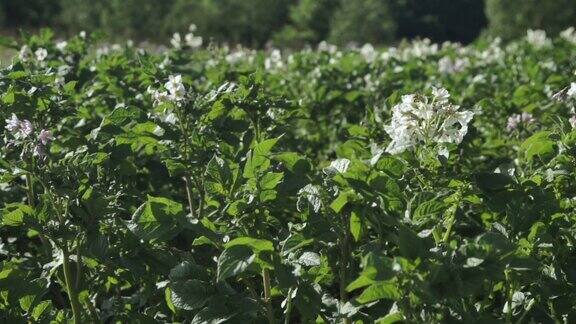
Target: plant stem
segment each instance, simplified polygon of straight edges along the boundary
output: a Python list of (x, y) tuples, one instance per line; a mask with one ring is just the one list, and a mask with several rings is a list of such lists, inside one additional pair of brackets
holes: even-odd
[(512, 285), (510, 281), (509, 275), (509, 271), (505, 269), (505, 276), (507, 287), (507, 297), (506, 295), (507, 303), (508, 307), (506, 315), (506, 322), (508, 323), (512, 323), (512, 316), (513, 308), (512, 310), (513, 290)]
[(28, 173), (26, 175), (26, 180), (27, 194), (28, 204), (32, 207), (36, 206), (35, 205), (34, 200), (34, 190), (33, 186), (32, 179), (31, 175)]
[[(349, 259), (349, 220), (345, 213), (342, 216), (342, 223), (344, 232), (341, 237), (340, 248), (341, 249), (340, 264), (339, 274), (340, 280), (339, 290), (340, 294), (340, 306), (344, 305), (347, 301), (348, 297), (346, 289), (347, 285), (347, 271)], [(346, 324), (350, 323), (348, 317), (343, 317), (343, 323)]]
[(270, 277), (268, 269), (263, 269), (262, 272), (262, 276), (264, 292), (264, 302), (266, 306), (268, 320), (269, 324), (271, 324), (275, 323), (274, 314), (271, 301), (271, 292)]
[(453, 227), (456, 219), (456, 216), (458, 208), (458, 201), (457, 203), (451, 206), (450, 208), (451, 208), (447, 226), (446, 231), (443, 237), (442, 242), (446, 243), (449, 241), (452, 230)]
[(67, 243), (65, 241), (62, 246), (63, 256), (63, 267), (65, 282), (71, 306), (72, 307), (73, 319), (74, 324), (81, 324), (81, 310), (80, 306), (77, 292), (74, 287), (72, 275), (71, 273), (69, 260), (70, 256)]
[(293, 287), (290, 287), (288, 291), (287, 297), (286, 312), (284, 323), (286, 324), (290, 324), (290, 318), (292, 307), (292, 301)]
[(188, 201), (188, 206), (190, 210), (190, 215), (191, 213), (192, 218), (194, 218), (194, 214), (195, 212), (194, 207), (194, 203), (191, 190), (191, 179), (189, 174), (187, 172), (185, 176), (184, 176), (186, 192)]

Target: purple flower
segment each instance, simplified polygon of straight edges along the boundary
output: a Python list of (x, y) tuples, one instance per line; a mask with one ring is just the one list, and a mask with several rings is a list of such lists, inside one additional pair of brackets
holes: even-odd
[(20, 124), (20, 132), (23, 138), (24, 138), (28, 137), (32, 133), (34, 129), (32, 123), (28, 120), (23, 120)]
[(532, 114), (524, 112), (521, 114), (514, 114), (509, 117), (507, 121), (507, 125), (506, 127), (508, 131), (512, 131), (516, 129), (520, 124), (527, 125), (534, 123), (536, 121)]
[(52, 132), (48, 130), (42, 129), (40, 132), (39, 137), (38, 137), (42, 145), (46, 145), (50, 143), (54, 138)]

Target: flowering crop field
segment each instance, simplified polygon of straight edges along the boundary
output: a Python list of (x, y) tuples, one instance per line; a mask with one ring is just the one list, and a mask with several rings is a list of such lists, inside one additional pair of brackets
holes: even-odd
[(49, 30), (17, 41), (2, 39), (4, 44), (20, 51), (10, 65), (0, 70), (0, 320), (6, 323), (333, 323), (576, 323), (576, 107), (576, 32), (573, 28), (552, 36), (537, 30), (514, 42), (483, 41), (467, 46), (418, 40), (379, 50), (369, 46), (343, 49), (322, 42), (317, 48), (297, 51), (231, 49), (224, 46), (205, 45), (192, 29), (186, 36), (175, 35), (170, 48), (145, 51), (130, 43), (98, 48), (92, 35), (83, 33), (66, 41), (55, 41)]

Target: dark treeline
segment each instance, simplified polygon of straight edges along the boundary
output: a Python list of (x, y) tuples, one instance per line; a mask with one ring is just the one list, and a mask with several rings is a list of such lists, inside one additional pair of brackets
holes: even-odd
[(250, 46), (261, 47), (271, 41), (278, 46), (291, 46), (296, 47), (325, 40), (341, 45), (352, 42), (363, 43), (387, 44), (404, 38), (427, 37), (435, 41), (449, 40), (467, 43), (486, 33), (501, 36), (506, 40), (524, 34), (527, 28), (541, 28), (554, 32), (566, 27), (576, 21), (576, 1), (570, 0), (539, 1), (535, 0), (161, 0), (28, 0), (24, 1), (0, 0), (0, 26), (8, 32), (46, 27), (54, 28), (61, 34), (71, 34), (81, 30), (102, 31), (109, 37), (128, 38), (165, 43), (172, 33), (185, 30), (192, 22), (198, 26), (198, 34), (218, 42), (238, 43)]

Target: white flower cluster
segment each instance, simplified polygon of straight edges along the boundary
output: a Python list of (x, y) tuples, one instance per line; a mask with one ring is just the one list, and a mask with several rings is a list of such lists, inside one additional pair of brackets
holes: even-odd
[(189, 31), (184, 37), (184, 43), (180, 33), (177, 32), (173, 34), (173, 36), (170, 42), (175, 49), (180, 49), (186, 46), (193, 49), (201, 47), (203, 43), (203, 38), (200, 36), (196, 36), (193, 34), (197, 31), (197, 27), (194, 23), (189, 26)]
[(536, 30), (528, 29), (527, 32), (526, 38), (527, 42), (537, 49), (545, 47), (551, 45), (551, 40), (547, 38), (546, 32), (543, 30)]
[(466, 58), (457, 58), (453, 59), (449, 56), (445, 56), (438, 61), (438, 71), (442, 74), (453, 74), (461, 72), (465, 70), (470, 64), (469, 60)]
[(374, 62), (378, 55), (378, 53), (375, 49), (370, 43), (365, 43), (360, 49), (360, 53), (368, 63), (370, 63)]
[(460, 106), (454, 105), (449, 102), (450, 93), (445, 89), (441, 88), (433, 88), (431, 98), (414, 94), (402, 96), (402, 102), (392, 108), (393, 115), (390, 125), (383, 127), (392, 140), (386, 150), (390, 154), (398, 154), (422, 144), (426, 145), (433, 144), (439, 144), (438, 154), (448, 157), (447, 143), (460, 144), (468, 131), (468, 125), (475, 113), (471, 111), (460, 111)]
[(23, 46), (22, 46), (19, 52), (19, 58), (22, 62), (26, 62), (31, 60), (33, 56), (34, 56), (36, 60), (40, 63), (41, 63), (47, 58), (48, 54), (47, 50), (43, 48), (39, 48), (34, 51), (33, 53), (29, 46), (25, 45)]
[(536, 120), (531, 113), (524, 112), (521, 114), (514, 114), (509, 117), (507, 121), (507, 123), (506, 130), (511, 131), (516, 130), (521, 124), (524, 128), (525, 127), (536, 122)]
[[(10, 118), (5, 120), (6, 124), (5, 128), (12, 134), (17, 141), (22, 141), (31, 139), (34, 129), (33, 125), (28, 119), (20, 120), (14, 113)], [(37, 136), (36, 140), (37, 140), (33, 150), (33, 155), (38, 156), (42, 158), (46, 156), (46, 146), (54, 139), (52, 132), (48, 130), (42, 129)], [(11, 144), (15, 144), (12, 141)]]
[(269, 71), (272, 71), (281, 69), (284, 67), (284, 63), (282, 59), (282, 55), (279, 49), (273, 49), (268, 57), (267, 56), (264, 63), (265, 65), (265, 69)]
[(186, 89), (182, 81), (181, 75), (170, 75), (168, 81), (164, 85), (165, 91), (150, 88), (146, 91), (152, 96), (155, 106), (167, 102), (171, 102), (177, 105), (181, 104), (185, 100), (186, 96)]

